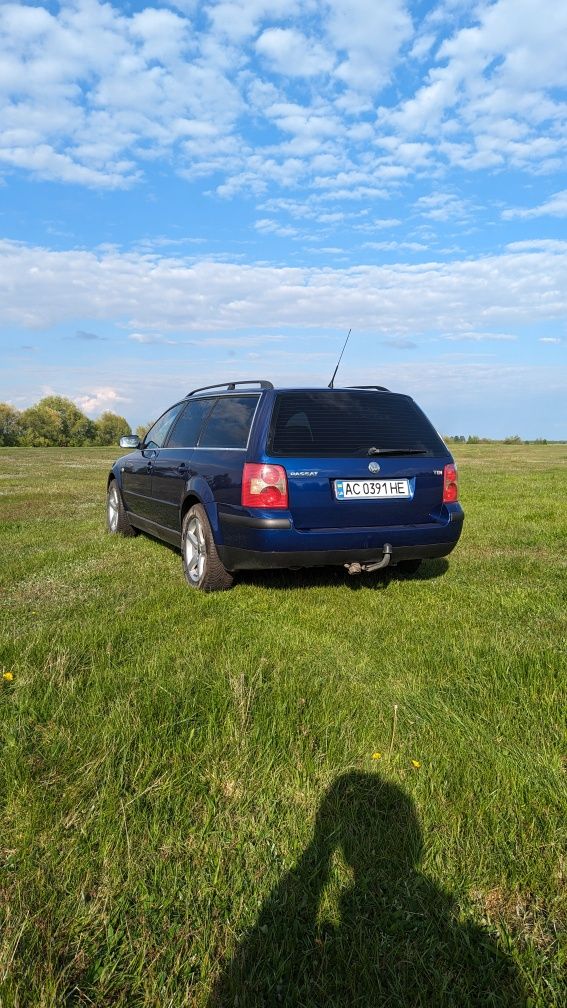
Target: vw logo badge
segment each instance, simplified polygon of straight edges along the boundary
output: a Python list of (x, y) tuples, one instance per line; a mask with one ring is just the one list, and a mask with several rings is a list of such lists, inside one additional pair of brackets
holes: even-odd
[(380, 466), (377, 462), (373, 461), (371, 462), (370, 462), (368, 467), (370, 472), (374, 473), (378, 473), (380, 470)]

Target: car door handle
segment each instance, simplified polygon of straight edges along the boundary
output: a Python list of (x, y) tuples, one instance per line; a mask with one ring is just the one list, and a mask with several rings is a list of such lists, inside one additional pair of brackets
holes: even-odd
[(188, 467), (186, 463), (180, 463), (177, 469), (178, 474), (182, 475), (188, 472)]

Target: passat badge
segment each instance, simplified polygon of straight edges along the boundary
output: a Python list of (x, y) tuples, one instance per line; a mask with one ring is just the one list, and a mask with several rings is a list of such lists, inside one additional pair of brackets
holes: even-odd
[(373, 461), (371, 462), (370, 462), (368, 467), (370, 472), (374, 473), (378, 473), (380, 470), (380, 466), (377, 462)]

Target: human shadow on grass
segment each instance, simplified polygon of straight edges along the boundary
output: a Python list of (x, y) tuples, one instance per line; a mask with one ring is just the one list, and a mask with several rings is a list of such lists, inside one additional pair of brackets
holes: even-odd
[[(294, 868), (277, 884), (261, 908), (256, 925), (244, 936), (231, 961), (225, 964), (210, 997), (208, 1008), (379, 1008), (518, 1008), (525, 1003), (519, 980), (508, 958), (485, 931), (471, 922), (459, 922), (455, 900), (418, 870), (423, 841), (413, 802), (403, 791), (375, 774), (352, 772), (340, 776), (327, 791), (318, 810), (313, 839)], [(352, 880), (339, 897), (339, 924), (319, 920), (318, 911), (335, 852), (339, 850), (352, 873)]]

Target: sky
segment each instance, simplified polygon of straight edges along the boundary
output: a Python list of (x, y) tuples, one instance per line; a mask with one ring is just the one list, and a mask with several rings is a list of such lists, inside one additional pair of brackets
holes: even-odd
[(268, 378), (276, 384), (327, 385), (349, 328), (352, 332), (336, 383), (378, 383), (414, 396), (442, 434), (567, 438), (567, 58), (567, 5), (550, 0), (441, 1), (437, 3), (397, 0), (192, 0), (108, 3), (88, 0), (0, 2), (0, 398), (22, 409), (49, 393), (69, 396), (93, 418), (107, 408), (126, 416), (133, 426), (147, 423), (194, 387), (233, 379)]

